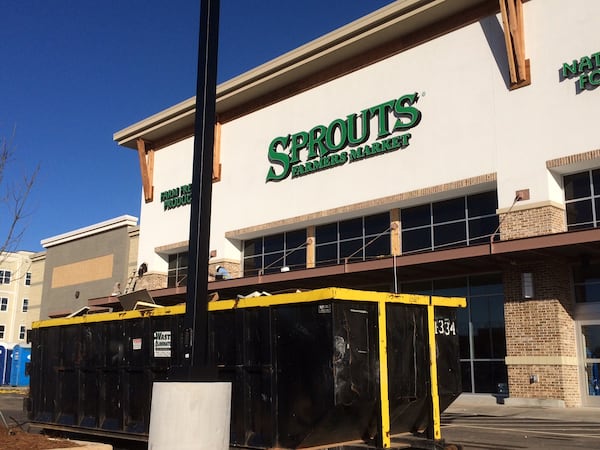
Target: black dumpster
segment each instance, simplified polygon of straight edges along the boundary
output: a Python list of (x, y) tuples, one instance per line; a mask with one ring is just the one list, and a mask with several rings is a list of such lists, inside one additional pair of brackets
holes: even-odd
[[(464, 299), (392, 294), (330, 288), (305, 292), (209, 302), (209, 353), (212, 364), (217, 367), (220, 380), (232, 382), (231, 446), (257, 448), (297, 448), (361, 441), (376, 447), (390, 447), (390, 435), (401, 433), (425, 433), (433, 440), (440, 440), (439, 415), (461, 393), (455, 307), (465, 305)], [(168, 368), (182, 365), (184, 305), (152, 311), (100, 314), (69, 319), (58, 319), (35, 323), (32, 335), (30, 419), (48, 427), (58, 427), (90, 432), (107, 431), (137, 439), (147, 438), (153, 381), (168, 379)]]

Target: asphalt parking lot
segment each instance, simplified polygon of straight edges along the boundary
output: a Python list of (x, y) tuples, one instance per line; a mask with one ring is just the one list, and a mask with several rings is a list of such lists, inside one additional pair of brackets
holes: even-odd
[(462, 397), (442, 415), (442, 436), (447, 442), (461, 444), (464, 450), (490, 449), (495, 450), (550, 449), (600, 449), (600, 411), (596, 408), (560, 408), (508, 406), (496, 404), (492, 401), (481, 401), (481, 398)]

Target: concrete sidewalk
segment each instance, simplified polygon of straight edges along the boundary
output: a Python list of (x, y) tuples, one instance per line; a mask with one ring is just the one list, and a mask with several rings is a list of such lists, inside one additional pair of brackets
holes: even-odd
[(442, 419), (445, 415), (454, 414), (481, 416), (488, 416), (560, 420), (566, 422), (572, 422), (576, 421), (594, 423), (600, 424), (600, 408), (582, 407), (572, 408), (549, 406), (543, 404), (535, 405), (527, 405), (516, 402), (518, 404), (511, 404), (511, 401), (507, 398), (504, 404), (498, 402), (497, 396), (481, 394), (461, 394), (457, 400), (442, 414)]

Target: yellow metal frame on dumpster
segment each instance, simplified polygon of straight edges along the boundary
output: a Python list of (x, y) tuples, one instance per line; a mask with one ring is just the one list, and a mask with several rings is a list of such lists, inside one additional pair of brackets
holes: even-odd
[[(262, 295), (232, 300), (221, 300), (208, 302), (208, 312), (224, 311), (241, 308), (269, 307), (283, 305), (306, 303), (330, 300), (356, 301), (377, 303), (378, 307), (380, 395), (381, 409), (381, 430), (383, 448), (391, 448), (391, 431), (389, 403), (386, 316), (386, 304), (393, 303), (420, 305), (427, 308), (428, 334), (428, 344), (429, 348), (433, 431), (434, 440), (441, 439), (440, 413), (436, 356), (434, 307), (438, 306), (445, 307), (466, 307), (466, 298), (429, 296), (414, 294), (398, 294), (330, 287), (308, 291), (271, 295)], [(34, 322), (32, 327), (37, 328), (108, 321), (136, 319), (141, 317), (185, 314), (185, 303), (173, 306), (146, 310), (91, 314), (70, 318), (60, 318)]]
[(386, 309), (386, 303), (396, 303), (427, 306), (428, 335), (428, 341), (430, 360), (431, 397), (432, 405), (433, 436), (435, 440), (441, 440), (441, 425), (437, 369), (437, 356), (435, 338), (435, 319), (434, 310), (435, 306), (452, 307), (466, 307), (466, 298), (429, 296), (413, 294), (397, 294), (339, 288), (324, 288), (310, 291), (286, 294), (268, 295), (212, 302), (208, 306), (208, 311), (222, 311), (239, 308), (268, 307), (281, 305), (305, 303), (327, 300), (336, 300), (374, 302), (378, 304), (379, 356), (380, 365), (379, 369), (380, 379), (381, 429), (382, 443), (384, 448), (391, 448), (391, 429), (389, 403), (387, 352)]

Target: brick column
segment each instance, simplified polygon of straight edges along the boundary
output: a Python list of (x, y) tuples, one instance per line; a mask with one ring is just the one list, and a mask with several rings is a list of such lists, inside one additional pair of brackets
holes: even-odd
[(567, 231), (565, 210), (563, 206), (550, 202), (542, 204), (528, 205), (520, 206), (518, 203), (513, 209), (505, 208), (498, 210), (500, 222), (500, 236), (501, 240), (505, 240), (536, 236), (545, 235)]
[[(504, 273), (507, 352), (506, 360), (508, 372), (510, 399), (527, 399), (532, 402), (554, 400), (562, 401), (566, 407), (582, 406), (578, 380), (578, 360), (575, 323), (573, 319), (574, 301), (572, 295), (570, 269), (566, 261), (543, 260), (527, 265), (510, 266)], [(534, 297), (530, 299), (523, 299), (521, 275), (525, 272), (533, 273)], [(537, 381), (532, 380), (533, 376), (537, 377)]]

